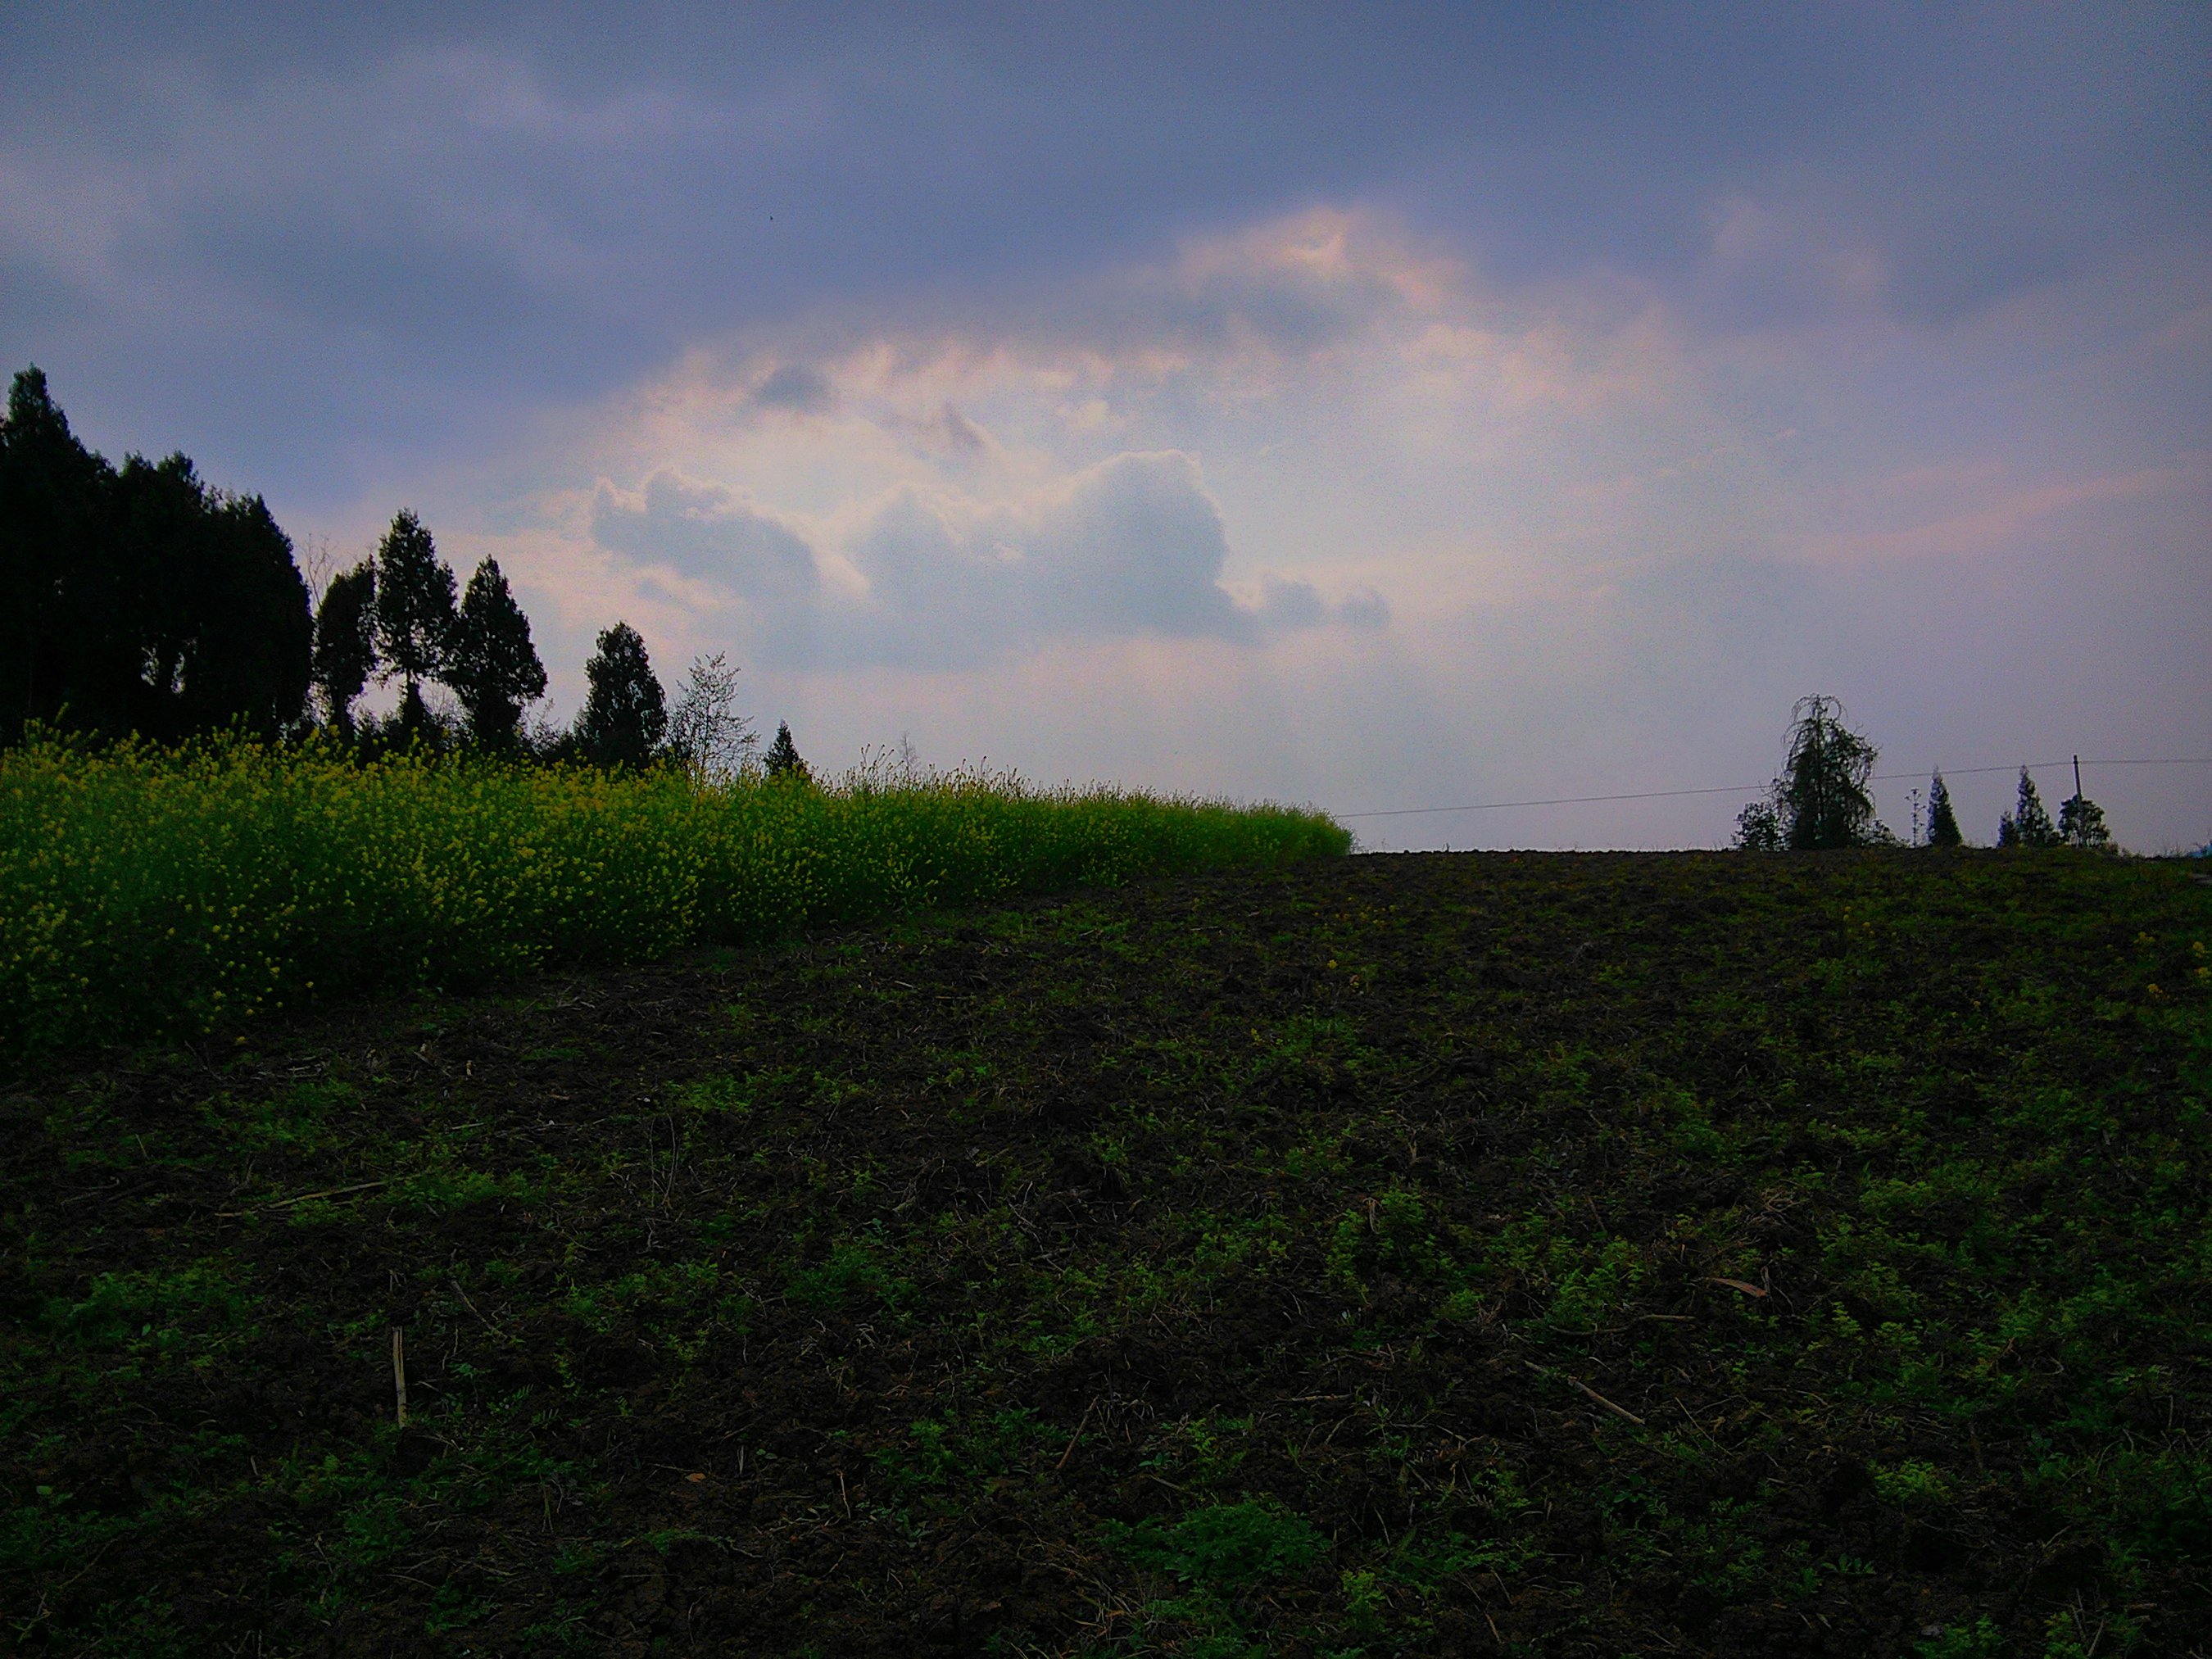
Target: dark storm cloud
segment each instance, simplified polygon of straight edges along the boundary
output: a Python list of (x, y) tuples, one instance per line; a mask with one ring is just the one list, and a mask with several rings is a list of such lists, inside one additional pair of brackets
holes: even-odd
[[(1698, 7), (1601, 12), (1378, 7), (950, 9), (921, 21), (905, 10), (444, 7), (175, 10), (11, 8), (0, 21), (0, 352), (46, 363), (74, 406), (213, 449), (275, 489), (340, 489), (383, 461), (498, 443), (520, 413), (622, 386), (691, 343), (837, 306), (1034, 315), (1061, 278), (1152, 251), (1178, 234), (1328, 199), (1386, 200), (1509, 281), (1602, 266), (1677, 285), (1717, 328), (1875, 303), (1909, 320), (1954, 318), (2132, 246), (2202, 238), (2209, 218), (2207, 14), (2196, 9), (1935, 13)], [(1715, 214), (1739, 196), (1775, 212), (1769, 244), (1714, 271)], [(1320, 298), (1281, 287), (1265, 324), (1290, 339), (1331, 326)], [(761, 390), (771, 406), (811, 408), (798, 368)]]
[(642, 564), (666, 566), (756, 599), (784, 600), (810, 598), (818, 584), (814, 555), (802, 537), (723, 486), (692, 481), (669, 469), (648, 477), (640, 495), (626, 497), (603, 483), (595, 494), (592, 518), (592, 538), (600, 547)]
[(836, 406), (836, 392), (825, 376), (802, 364), (784, 364), (774, 369), (754, 392), (752, 401), (758, 406), (806, 415), (821, 415), (831, 412)]
[(1387, 619), (1381, 599), (1370, 592), (1333, 605), (1308, 583), (1268, 577), (1258, 607), (1241, 606), (1220, 584), (1230, 551), (1222, 518), (1191, 458), (1177, 452), (1123, 453), (1030, 500), (986, 506), (902, 489), (878, 508), (854, 539), (849, 558), (867, 585), (866, 593), (831, 593), (818, 582), (813, 551), (795, 531), (757, 510), (735, 491), (661, 471), (633, 495), (603, 482), (595, 495), (591, 526), (596, 545), (639, 566), (677, 570), (750, 602), (757, 648), (775, 662), (807, 666), (967, 667), (1023, 653), (1053, 641), (1149, 636), (1249, 641), (1337, 623), (1368, 629)]

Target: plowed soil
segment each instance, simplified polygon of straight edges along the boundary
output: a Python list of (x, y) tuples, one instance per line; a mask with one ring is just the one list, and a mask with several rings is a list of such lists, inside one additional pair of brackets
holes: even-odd
[(0, 1626), (30, 1654), (1753, 1654), (2069, 1656), (2203, 1652), (2212, 1620), (2212, 1161), (2206, 1152), (2212, 890), (2181, 866), (2045, 854), (1390, 856), (1177, 881), (468, 997), (337, 1008), (214, 1048), (99, 1057), (14, 1077), (0, 1105)]

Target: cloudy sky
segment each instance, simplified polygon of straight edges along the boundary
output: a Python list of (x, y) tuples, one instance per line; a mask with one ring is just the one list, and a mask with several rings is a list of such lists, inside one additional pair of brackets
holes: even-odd
[[(1755, 783), (1772, 773), (1794, 697), (1837, 695), (1897, 774), (1951, 769), (1970, 836), (1990, 836), (2016, 763), (2212, 756), (2212, 14), (2201, 6), (1408, 7), (407, 8), (10, 6), (0, 13), (0, 358), (41, 365), (82, 434), (106, 452), (187, 450), (215, 482), (264, 493), (313, 563), (351, 562), (406, 504), (461, 570), (495, 554), (532, 614), (565, 717), (597, 630), (627, 617), (671, 680), (697, 652), (728, 651), (751, 713), (833, 770), (905, 732), (927, 761), (1377, 811)], [(1352, 820), (1369, 846), (1716, 845), (1741, 801), (1729, 795)], [(2088, 786), (2131, 846), (2199, 844), (2212, 834), (2212, 767), (2090, 767)], [(1902, 778), (1881, 797), (1898, 829), (1911, 814)]]

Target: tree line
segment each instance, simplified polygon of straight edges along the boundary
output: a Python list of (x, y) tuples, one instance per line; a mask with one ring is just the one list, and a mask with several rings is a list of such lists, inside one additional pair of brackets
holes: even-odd
[[(567, 730), (524, 722), (548, 683), (527, 620), (495, 558), (480, 562), (464, 588), (413, 511), (398, 513), (374, 553), (312, 595), (287, 538), (261, 498), (210, 487), (182, 453), (153, 463), (133, 453), (118, 468), (83, 445), (33, 365), (14, 376), (0, 429), (0, 744), (38, 726), (171, 742), (226, 730), (283, 741), (316, 732), (368, 753), (397, 746), (463, 747), (516, 759), (640, 767), (665, 760), (720, 773), (759, 765), (774, 778), (809, 778), (786, 724), (757, 763), (757, 735), (736, 707), (737, 670), (720, 653), (696, 659), (672, 708), (638, 631), (620, 620), (598, 635), (583, 709)], [(398, 708), (380, 719), (356, 711), (372, 684), (399, 685)], [(423, 695), (433, 685), (451, 693), (452, 710), (434, 709)]]
[[(1844, 724), (1845, 713), (1835, 698), (1810, 695), (1794, 705), (1783, 769), (1764, 798), (1747, 805), (1739, 816), (1734, 845), (1746, 851), (1799, 851), (1907, 844), (1879, 820), (1869, 786), (1879, 750)], [(2001, 817), (1995, 843), (2001, 848), (2109, 849), (2112, 843), (2102, 810), (2077, 787), (2052, 821), (2027, 768), (2020, 769), (2015, 807)], [(1966, 844), (1941, 769), (1930, 776), (1925, 834), (1915, 829), (1915, 844), (1943, 849)]]

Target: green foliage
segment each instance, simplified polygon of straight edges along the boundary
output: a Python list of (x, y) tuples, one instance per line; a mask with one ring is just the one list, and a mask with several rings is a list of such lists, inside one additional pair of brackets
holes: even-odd
[(598, 766), (641, 768), (651, 763), (666, 737), (667, 720), (664, 690), (653, 673), (642, 637), (625, 623), (619, 622), (599, 635), (594, 656), (586, 665), (587, 696), (575, 726), (574, 738), (582, 757)]
[(1953, 1495), (1948, 1480), (1935, 1466), (1923, 1460), (1907, 1459), (1892, 1465), (1874, 1465), (1869, 1471), (1876, 1493), (1885, 1503), (1901, 1508), (1933, 1507), (1949, 1502)]
[(1879, 839), (1868, 781), (1878, 752), (1872, 744), (1844, 726), (1844, 711), (1836, 699), (1815, 695), (1801, 699), (1794, 708), (1784, 771), (1773, 786), (1773, 803), (1784, 845), (1792, 852), (1871, 845)]
[(2063, 844), (2061, 833), (2041, 803), (2038, 788), (2025, 766), (2020, 771), (2017, 801), (2014, 811), (2001, 817), (1996, 842), (2000, 848), (2033, 849), (2050, 848)]
[(1343, 853), (1349, 837), (1320, 816), (1106, 791), (1035, 791), (1011, 777), (968, 774), (920, 778), (901, 787), (792, 790), (741, 777), (711, 781), (671, 769), (628, 775), (396, 753), (364, 764), (315, 744), (284, 750), (222, 741), (173, 752), (126, 742), (97, 755), (50, 738), (0, 757), (0, 1051), (60, 1047), (161, 1031), (214, 1031), (278, 1008), (362, 988), (469, 983), (561, 962), (643, 961), (684, 945), (768, 941), (810, 927), (1166, 872)]
[(325, 715), (331, 727), (342, 736), (350, 737), (354, 730), (352, 703), (361, 696), (377, 666), (374, 606), (375, 579), (374, 565), (366, 562), (332, 578), (316, 614), (313, 668), (314, 684), (322, 694)]
[(1771, 801), (1759, 800), (1747, 804), (1738, 816), (1734, 843), (1739, 851), (1765, 853), (1783, 851), (1787, 844), (1779, 814)]
[(1220, 1593), (1247, 1589), (1264, 1581), (1301, 1573), (1324, 1551), (1324, 1543), (1306, 1521), (1269, 1498), (1194, 1509), (1170, 1524), (1149, 1517), (1133, 1527), (1109, 1521), (1103, 1528), (1108, 1542), (1126, 1558), (1139, 1565), (1176, 1576), (1188, 1583)]
[(1986, 1614), (1978, 1617), (1972, 1626), (1960, 1624), (1944, 1626), (1937, 1635), (1917, 1642), (1913, 1651), (1919, 1659), (1994, 1659), (2004, 1651), (2004, 1638)]
[(487, 558), (473, 574), (460, 605), (441, 676), (466, 710), (471, 736), (478, 744), (498, 752), (513, 749), (523, 707), (544, 694), (547, 677), (532, 644), (529, 625), (495, 560)]
[(872, 1303), (894, 1310), (912, 1293), (911, 1284), (893, 1275), (884, 1265), (880, 1249), (867, 1240), (840, 1240), (823, 1261), (793, 1273), (786, 1290), (793, 1301), (804, 1306), (825, 1310), (857, 1309)]
[(971, 1483), (1000, 1479), (1047, 1452), (1054, 1436), (1028, 1407), (914, 1421), (901, 1443), (879, 1449), (872, 1455), (872, 1463), (902, 1502), (921, 1501)]
[(2101, 808), (2078, 792), (2062, 803), (2057, 824), (2058, 837), (2063, 844), (2085, 850), (2105, 850), (2112, 847), (2112, 837)]
[(456, 624), (456, 585), (453, 572), (439, 556), (430, 533), (411, 510), (403, 509), (393, 519), (376, 555), (374, 607), (377, 643), (386, 676), (399, 678), (404, 687), (400, 722), (408, 730), (420, 730), (428, 723), (419, 690), (422, 681), (438, 677), (447, 663)]
[(764, 759), (765, 772), (770, 779), (790, 783), (811, 783), (811, 770), (796, 750), (787, 723), (780, 722), (775, 737)]
[(293, 548), (259, 497), (234, 495), (208, 486), (182, 453), (155, 462), (133, 454), (118, 470), (81, 444), (34, 366), (15, 375), (0, 429), (0, 744), (19, 740), (27, 720), (114, 735), (135, 732), (166, 740), (236, 726), (272, 737), (299, 721), (309, 682), (313, 629), (307, 591), (293, 561)]
[(1939, 769), (1932, 775), (1929, 789), (1927, 845), (1936, 848), (1955, 848), (1963, 844), (1963, 837), (1946, 781)]

